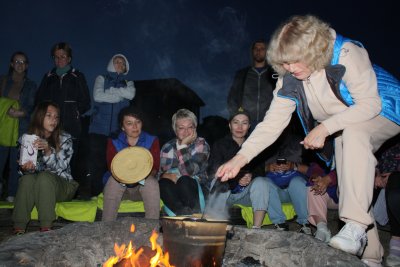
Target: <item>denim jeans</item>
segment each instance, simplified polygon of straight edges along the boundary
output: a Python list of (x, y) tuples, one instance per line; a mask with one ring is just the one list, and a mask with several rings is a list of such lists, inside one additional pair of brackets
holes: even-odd
[(10, 147), (0, 146), (0, 182), (2, 182), (6, 180), (7, 179), (3, 176), (7, 159), (9, 162), (9, 176), (7, 180), (7, 186), (8, 184), (7, 192), (7, 196), (11, 196), (15, 197), (16, 195), (17, 190), (18, 186), (18, 180), (19, 176), (18, 171), (18, 165), (17, 161), (18, 157), (17, 158), (18, 148), (16, 147)]
[(234, 204), (239, 204), (252, 207), (254, 211), (260, 210), (267, 211), (269, 196), (268, 183), (265, 177), (257, 177), (252, 180), (249, 186), (246, 187), (242, 192), (235, 194), (230, 194), (227, 200), (227, 204), (230, 206)]
[(286, 217), (282, 210), (281, 204), (290, 202), (293, 204), (297, 217), (296, 221), (300, 224), (304, 224), (308, 223), (307, 197), (307, 193), (306, 180), (300, 176), (295, 176), (290, 182), (288, 187), (284, 189), (279, 187), (271, 180), (267, 178), (267, 181), (269, 185), (269, 203), (267, 212), (272, 223), (276, 224), (280, 224), (286, 222)]
[[(213, 218), (219, 218), (224, 219), (229, 218), (228, 208), (234, 204), (238, 204), (246, 206), (251, 206), (254, 211), (267, 211), (269, 196), (269, 192), (267, 180), (265, 177), (255, 177), (251, 182), (244, 190), (238, 193), (234, 194), (230, 190), (210, 193), (209, 197), (206, 203), (205, 215), (206, 214)], [(211, 183), (211, 189), (215, 186), (216, 181), (216, 177)]]

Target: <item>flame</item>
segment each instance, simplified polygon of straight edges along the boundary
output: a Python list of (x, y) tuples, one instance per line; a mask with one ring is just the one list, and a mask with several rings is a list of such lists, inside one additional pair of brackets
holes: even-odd
[[(114, 245), (114, 250), (115, 256), (111, 256), (103, 265), (103, 267), (112, 267), (116, 264), (123, 260), (125, 260), (124, 266), (135, 267), (141, 267), (140, 264), (139, 257), (143, 254), (144, 250), (142, 247), (136, 250), (131, 241), (130, 241), (127, 248), (125, 244), (122, 244), (120, 247), (116, 242)], [(151, 244), (151, 250), (157, 252), (149, 261), (150, 267), (175, 267), (169, 263), (169, 255), (167, 251), (164, 255), (161, 246), (157, 242), (158, 234), (154, 229), (149, 239)], [(136, 229), (133, 223), (129, 231), (133, 233)], [(145, 265), (148, 266), (148, 264)]]

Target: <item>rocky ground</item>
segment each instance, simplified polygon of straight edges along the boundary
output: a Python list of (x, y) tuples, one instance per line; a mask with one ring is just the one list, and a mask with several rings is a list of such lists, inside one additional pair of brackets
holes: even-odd
[[(30, 223), (27, 234), (18, 237), (12, 236), (11, 210), (0, 210), (0, 267), (5, 266), (98, 266), (112, 253), (113, 242), (125, 241), (129, 236), (124, 226), (134, 220), (142, 229), (138, 232), (145, 232), (144, 240), (148, 240), (149, 233), (151, 228), (158, 228), (158, 221), (142, 223), (141, 218), (133, 218), (129, 217), (121, 218), (118, 223), (73, 223), (63, 220), (57, 220), (54, 225), (55, 231), (44, 233), (38, 233), (39, 225), (34, 221)], [(357, 258), (333, 249), (309, 236), (302, 234), (296, 233), (299, 227), (295, 222), (290, 222), (290, 232), (271, 231), (273, 227), (267, 227), (260, 230), (254, 230), (248, 229), (243, 226), (235, 226), (235, 237), (227, 242), (223, 266), (335, 266), (363, 266)], [(335, 234), (338, 228), (337, 212), (329, 212), (330, 227)], [(386, 231), (381, 230), (380, 234), (383, 245), (387, 251), (390, 234)]]

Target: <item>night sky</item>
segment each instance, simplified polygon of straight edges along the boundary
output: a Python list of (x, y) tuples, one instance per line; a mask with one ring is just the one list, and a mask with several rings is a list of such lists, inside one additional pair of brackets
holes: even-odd
[(63, 1), (45, 0), (13, 0), (0, 2), (1, 43), (0, 48), (0, 73), (7, 73), (9, 58), (14, 51), (21, 50), (27, 53), (30, 59), (29, 76), (39, 84), (43, 76), (54, 64), (50, 56), (50, 49), (56, 42), (65, 41), (71, 44), (73, 49), (73, 65), (85, 74), (90, 90), (93, 86), (95, 77), (106, 72), (106, 66), (111, 56), (117, 53), (124, 53), (130, 62), (131, 70), (128, 77), (134, 80), (142, 80), (174, 77), (180, 80), (191, 88), (207, 103), (201, 110), (202, 117), (210, 115), (227, 116), (226, 99), (235, 70), (250, 64), (250, 46), (253, 40), (261, 38), (268, 40), (274, 29), (282, 22), (292, 15), (299, 14), (314, 14), (327, 21), (342, 35), (362, 42), (369, 52), (372, 61), (390, 71), (399, 78), (399, 50), (400, 46), (399, 37), (398, 9), (394, 7), (395, 1), (329, 1), (325, 0), (311, 1), (272, 1), (264, 0), (230, 1), (216, 0), (212, 1), (168, 0), (67, 0)]

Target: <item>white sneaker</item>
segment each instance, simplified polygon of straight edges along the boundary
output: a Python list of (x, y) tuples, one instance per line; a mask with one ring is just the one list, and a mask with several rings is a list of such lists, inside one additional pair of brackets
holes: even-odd
[(377, 263), (372, 261), (370, 261), (366, 259), (362, 259), (362, 262), (369, 266), (370, 267), (382, 267), (382, 264), (381, 263)]
[(12, 196), (8, 196), (6, 199), (7, 202), (13, 203), (14, 201), (14, 197)]
[(331, 233), (329, 229), (327, 228), (327, 224), (323, 222), (321, 222), (317, 224), (317, 230), (314, 235), (316, 239), (317, 239), (323, 242), (329, 242), (331, 238)]
[(397, 256), (392, 254), (389, 254), (387, 258), (385, 260), (385, 266), (392, 267), (400, 267), (400, 257)]
[(346, 223), (344, 227), (340, 230), (338, 234), (331, 238), (329, 244), (330, 246), (341, 250), (347, 252), (351, 254), (360, 256), (363, 251), (367, 241), (367, 236), (364, 228), (358, 224), (351, 221)]

